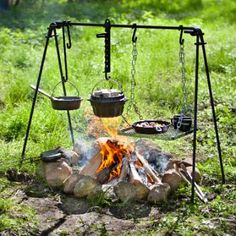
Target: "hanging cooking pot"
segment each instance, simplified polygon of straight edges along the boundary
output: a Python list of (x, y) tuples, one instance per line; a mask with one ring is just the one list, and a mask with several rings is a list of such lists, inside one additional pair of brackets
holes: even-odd
[[(89, 100), (92, 106), (94, 114), (99, 117), (116, 117), (122, 115), (124, 107), (124, 105), (127, 100), (120, 88), (119, 90), (116, 89), (112, 89), (112, 85), (108, 90), (107, 88), (94, 90), (97, 85), (98, 84), (96, 84), (92, 91), (91, 95)], [(113, 84), (118, 84), (117, 82), (113, 80), (108, 80)]]
[(141, 120), (143, 121), (139, 121), (132, 124), (132, 128), (134, 129), (136, 133), (147, 134), (159, 134), (167, 132), (168, 129), (170, 125), (170, 123), (166, 121), (160, 120)]
[(171, 120), (172, 125), (174, 126), (174, 129), (179, 129), (181, 131), (186, 132), (190, 130), (192, 125), (192, 120), (191, 116), (188, 116), (184, 114), (177, 114), (179, 115), (175, 115)]
[[(43, 90), (39, 88), (38, 87), (38, 92), (50, 98), (53, 109), (58, 110), (72, 110), (79, 109), (81, 104), (82, 98), (79, 96), (60, 96), (54, 97), (54, 95), (53, 94), (56, 88), (61, 82), (60, 82), (54, 87), (52, 95), (49, 94)], [(68, 81), (77, 91), (78, 95), (79, 93), (79, 92), (77, 88), (72, 83)], [(37, 88), (33, 85), (31, 85), (31, 89), (32, 87), (35, 91), (36, 89)]]

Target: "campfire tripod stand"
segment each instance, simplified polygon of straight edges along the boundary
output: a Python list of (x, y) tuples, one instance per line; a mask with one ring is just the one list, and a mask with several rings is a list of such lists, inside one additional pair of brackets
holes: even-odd
[[(62, 81), (64, 95), (66, 95), (66, 91), (64, 82), (63, 78), (61, 62), (57, 38), (56, 31), (58, 29), (64, 29), (64, 27), (74, 26), (97, 27), (105, 27), (105, 33), (96, 36), (105, 39), (105, 78), (108, 79), (108, 74), (110, 71), (110, 32), (111, 28), (129, 28), (134, 29), (134, 35), (137, 28), (138, 29), (146, 29), (167, 30), (171, 30), (180, 31), (180, 40), (181, 42), (183, 33), (188, 34), (196, 38), (195, 47), (196, 45), (195, 76), (194, 106), (194, 117), (193, 140), (192, 167), (191, 197), (191, 201), (194, 202), (195, 184), (195, 177), (196, 155), (197, 133), (197, 124), (198, 102), (198, 92), (199, 70), (199, 52), (200, 46), (202, 49), (202, 53), (204, 61), (205, 70), (212, 113), (217, 145), (218, 155), (220, 164), (222, 179), (222, 183), (225, 184), (225, 178), (224, 171), (219, 135), (217, 125), (213, 96), (210, 77), (208, 66), (206, 53), (205, 46), (206, 43), (203, 36), (204, 34), (201, 29), (196, 27), (172, 26), (164, 26), (142, 25), (133, 24), (129, 25), (125, 24), (111, 24), (109, 20), (107, 19), (104, 24), (90, 23), (77, 23), (65, 21), (61, 22), (57, 22), (50, 24), (46, 38), (46, 41), (38, 77), (34, 96), (27, 129), (22, 152), (21, 165), (25, 158), (25, 153), (31, 125), (34, 110), (44, 64), (48, 46), (49, 44), (49, 39), (53, 37), (55, 38), (56, 47), (58, 56), (59, 67)], [(67, 111), (70, 130), (72, 135), (72, 142), (73, 140), (73, 135), (69, 111)]]

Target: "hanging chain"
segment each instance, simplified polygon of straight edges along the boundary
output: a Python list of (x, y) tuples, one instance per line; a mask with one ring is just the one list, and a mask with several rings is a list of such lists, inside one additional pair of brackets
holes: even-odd
[(180, 43), (179, 57), (179, 61), (181, 65), (181, 78), (182, 82), (183, 100), (183, 104), (181, 113), (177, 123), (177, 128), (176, 132), (178, 131), (182, 124), (183, 118), (186, 113), (188, 108), (187, 107), (187, 95), (188, 97), (186, 86), (186, 79), (185, 62), (185, 56), (184, 47), (184, 43), (182, 43), (181, 45)]
[(131, 69), (131, 103), (135, 102), (134, 101), (134, 97), (135, 97), (134, 91), (136, 84), (135, 76), (136, 74), (136, 66), (137, 56), (138, 54), (137, 49), (136, 42), (133, 42), (132, 54)]
[[(127, 116), (132, 107), (137, 115), (138, 115), (140, 120), (143, 120), (143, 118), (138, 108), (138, 107), (135, 102), (135, 91), (136, 81), (135, 77), (136, 73), (136, 64), (138, 52), (137, 49), (136, 41), (133, 41), (132, 43), (133, 49), (132, 47), (132, 52), (131, 69), (131, 85), (130, 100), (129, 105), (128, 105), (126, 114)], [(125, 117), (125, 116), (122, 115), (123, 120), (130, 126), (132, 126), (131, 125)]]
[(181, 64), (181, 74), (182, 84), (183, 98), (183, 102), (182, 113), (186, 114), (188, 110), (188, 106), (187, 104), (188, 100), (188, 96), (186, 82), (186, 76), (185, 61), (185, 57), (184, 44), (181, 44), (180, 47), (179, 56), (179, 60)]
[(139, 117), (140, 120), (143, 120), (143, 118), (138, 108), (138, 107), (135, 102), (135, 95), (136, 79), (135, 80), (136, 72), (136, 66), (137, 56), (138, 54), (136, 42), (133, 42), (132, 45), (133, 45), (132, 52), (131, 70), (131, 90), (130, 99), (130, 103), (127, 110), (127, 115), (132, 106), (133, 106), (135, 112)]

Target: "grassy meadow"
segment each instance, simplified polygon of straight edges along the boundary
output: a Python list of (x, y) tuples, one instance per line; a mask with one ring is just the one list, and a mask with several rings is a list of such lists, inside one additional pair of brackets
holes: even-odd
[[(180, 235), (235, 235), (234, 225), (229, 223), (228, 219), (233, 219), (235, 225), (236, 205), (236, 83), (236, 2), (229, 0), (189, 0), (163, 1), (146, 0), (128, 1), (120, 0), (108, 1), (76, 0), (72, 2), (61, 0), (40, 1), (26, 0), (19, 5), (8, 10), (0, 10), (0, 142), (0, 189), (2, 193), (0, 201), (0, 232), (10, 227), (19, 233), (25, 224), (37, 225), (31, 219), (32, 210), (25, 211), (26, 216), (23, 222), (12, 211), (22, 212), (21, 205), (15, 208), (14, 201), (5, 198), (7, 190), (12, 184), (3, 175), (10, 168), (18, 168), (34, 92), (29, 85), (36, 84), (42, 57), (47, 29), (50, 23), (59, 20), (68, 20), (72, 22), (86, 22), (103, 23), (107, 17), (113, 23), (130, 24), (199, 26), (203, 30), (210, 72), (223, 158), (225, 167), (226, 185), (222, 186), (210, 105), (202, 54), (200, 52), (198, 113), (199, 123), (197, 153), (198, 167), (203, 175), (202, 185), (204, 190), (216, 196), (205, 206), (197, 200), (194, 206), (183, 200), (174, 212), (169, 205), (165, 206), (165, 216), (146, 233), (152, 235), (160, 231), (164, 234), (173, 233)], [(179, 31), (167, 31), (138, 29), (135, 100), (141, 113), (145, 119), (170, 119), (173, 115), (181, 111), (183, 94), (181, 80), (181, 67), (179, 61)], [(105, 32), (103, 28), (89, 27), (71, 27), (72, 48), (67, 52), (69, 79), (78, 89), (83, 99), (81, 108), (71, 113), (76, 140), (86, 132), (88, 121), (93, 115), (91, 105), (87, 100), (93, 88), (104, 78), (104, 48), (103, 39), (97, 39), (96, 34)], [(71, 148), (71, 144), (66, 113), (53, 110), (49, 100), (41, 95), (38, 96), (26, 152), (27, 157), (37, 157), (41, 152), (59, 146)], [(111, 77), (121, 84), (127, 97), (130, 97), (131, 64), (132, 54), (132, 29), (112, 29), (111, 52)], [(40, 87), (51, 93), (56, 84), (60, 81), (54, 38), (51, 38), (43, 71)], [(188, 105), (193, 108), (195, 52), (195, 37), (184, 33), (185, 46), (186, 82), (189, 95)], [(192, 135), (170, 142), (155, 140), (163, 149), (177, 154), (180, 158), (191, 157)], [(21, 170), (35, 174), (35, 164), (26, 161)], [(174, 199), (183, 194), (190, 195), (190, 188), (185, 186), (179, 190)], [(132, 109), (127, 120), (133, 122), (140, 119)], [(68, 94), (74, 95), (75, 89), (68, 85)], [(62, 33), (58, 30), (59, 43), (62, 47)], [(60, 95), (61, 91), (58, 87), (55, 92)], [(179, 215), (183, 216), (180, 220)]]

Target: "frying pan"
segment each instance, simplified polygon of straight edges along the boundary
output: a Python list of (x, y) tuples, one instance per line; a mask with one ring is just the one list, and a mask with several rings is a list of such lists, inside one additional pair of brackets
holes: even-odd
[[(39, 92), (49, 98), (50, 98), (53, 109), (58, 110), (72, 110), (79, 109), (81, 104), (82, 98), (78, 96), (63, 96), (55, 97), (49, 94), (43, 90), (39, 88), (38, 87), (38, 92)], [(30, 85), (31, 88), (35, 90), (36, 90), (36, 86), (32, 85)]]
[(136, 133), (149, 134), (154, 134), (165, 133), (168, 129), (170, 125), (170, 123), (166, 121), (158, 120), (141, 120), (143, 121), (139, 121), (132, 124), (132, 126)]

